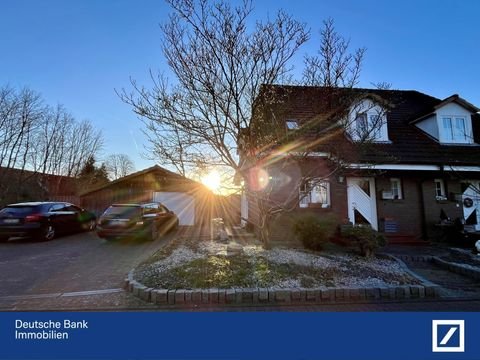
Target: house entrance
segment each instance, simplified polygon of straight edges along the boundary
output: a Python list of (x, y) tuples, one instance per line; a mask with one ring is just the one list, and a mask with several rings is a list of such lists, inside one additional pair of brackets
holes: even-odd
[(375, 184), (375, 179), (372, 177), (363, 177), (361, 178), (347, 178), (348, 213), (349, 219), (353, 224), (370, 224), (374, 230), (378, 230), (377, 211), (376, 207)]
[(475, 231), (480, 231), (480, 181), (476, 180), (477, 181), (470, 181), (462, 183), (462, 197), (463, 211), (465, 222), (465, 227)]

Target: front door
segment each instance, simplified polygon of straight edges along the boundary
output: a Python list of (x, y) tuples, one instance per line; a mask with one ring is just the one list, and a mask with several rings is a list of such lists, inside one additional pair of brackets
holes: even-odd
[(480, 181), (476, 180), (462, 183), (462, 194), (463, 212), (465, 221), (466, 229), (470, 228), (471, 230), (480, 231)]
[(370, 224), (374, 230), (378, 230), (377, 211), (376, 205), (375, 184), (375, 179), (372, 177), (352, 178), (347, 178), (348, 211), (349, 221), (355, 224)]

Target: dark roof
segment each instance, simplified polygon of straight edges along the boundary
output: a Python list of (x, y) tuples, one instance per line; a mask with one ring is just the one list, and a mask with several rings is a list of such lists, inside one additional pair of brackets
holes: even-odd
[[(282, 99), (281, 103), (269, 104), (272, 111), (281, 106), (281, 114), (276, 121), (284, 121), (288, 119), (297, 119), (300, 125), (319, 124), (319, 128), (329, 126), (329, 119), (333, 118), (338, 122), (338, 112), (349, 107), (353, 102), (366, 97), (370, 98), (388, 109), (387, 115), (388, 133), (390, 143), (379, 143), (371, 144), (358, 161), (377, 162), (387, 158), (394, 159), (395, 163), (416, 164), (462, 165), (473, 165), (480, 166), (480, 148), (479, 144), (465, 145), (447, 145), (441, 144), (413, 124), (412, 121), (423, 115), (430, 114), (437, 108), (454, 101), (472, 113), (472, 123), (475, 141), (480, 143), (480, 116), (476, 113), (479, 109), (456, 95), (442, 100), (414, 90), (394, 90), (335, 88), (300, 86), (269, 85), (262, 88), (260, 97), (265, 95), (269, 96), (273, 94), (275, 98)], [(320, 135), (329, 140), (318, 142), (320, 138), (317, 134), (316, 143), (320, 143), (315, 150), (320, 151), (333, 147), (348, 149), (354, 154), (355, 148), (351, 140), (337, 127), (338, 131)], [(315, 135), (310, 133), (310, 141)], [(256, 121), (254, 114), (252, 123)], [(277, 124), (284, 128), (284, 124)]]
[(97, 187), (82, 193), (81, 196), (91, 193), (95, 192), (102, 189), (107, 188), (113, 185), (136, 178), (136, 177), (144, 175), (148, 173), (158, 173), (167, 178), (176, 180), (180, 181), (184, 183), (190, 183), (193, 185), (201, 185), (193, 180), (187, 178), (179, 174), (173, 172), (157, 165), (153, 166), (148, 168), (128, 175)]

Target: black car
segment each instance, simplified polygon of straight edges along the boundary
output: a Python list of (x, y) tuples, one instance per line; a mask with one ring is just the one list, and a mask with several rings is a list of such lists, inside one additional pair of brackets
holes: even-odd
[(165, 233), (178, 227), (179, 222), (175, 213), (169, 210), (163, 205), (159, 203), (148, 203), (144, 204), (114, 204), (107, 208), (103, 214), (101, 215), (97, 224), (97, 233), (99, 237), (109, 240), (114, 238), (127, 236), (143, 238), (150, 240), (155, 240), (161, 234)]
[(62, 234), (80, 231), (94, 230), (96, 223), (96, 216), (92, 213), (72, 204), (64, 202), (27, 202), (23, 203), (11, 204), (0, 210), (0, 241), (6, 241), (11, 237), (28, 237), (40, 240), (52, 240), (57, 234), (64, 233)]

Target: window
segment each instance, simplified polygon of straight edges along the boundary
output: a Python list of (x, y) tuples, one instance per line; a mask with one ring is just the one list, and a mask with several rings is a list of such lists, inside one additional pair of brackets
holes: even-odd
[(310, 206), (310, 204), (316, 204), (322, 208), (326, 208), (330, 206), (330, 184), (328, 181), (313, 179), (307, 183), (300, 187), (299, 198), (299, 207), (306, 208)]
[(435, 196), (437, 200), (446, 200), (445, 184), (444, 183), (443, 179), (436, 179), (434, 180), (435, 186)]
[(390, 189), (382, 192), (382, 198), (385, 199), (401, 199), (403, 198), (402, 193), (401, 180), (398, 178), (391, 178), (390, 181)]
[(443, 141), (449, 143), (472, 143), (472, 139), (470, 135), (470, 131), (468, 129), (467, 122), (465, 117), (453, 116), (442, 117), (442, 122), (441, 120), (442, 127)]
[(356, 114), (353, 126), (352, 138), (355, 140), (384, 141), (389, 141), (388, 136), (387, 126), (385, 116), (381, 114), (376, 110), (372, 110), (367, 112), (360, 112)]
[(293, 119), (288, 119), (290, 120), (286, 120), (286, 124), (287, 130), (297, 130), (299, 127), (298, 121)]

